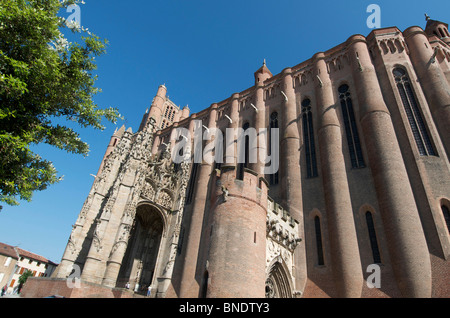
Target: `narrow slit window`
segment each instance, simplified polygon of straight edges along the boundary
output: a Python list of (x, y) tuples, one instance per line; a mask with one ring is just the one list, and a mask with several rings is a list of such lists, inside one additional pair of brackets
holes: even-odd
[(197, 174), (198, 167), (198, 163), (193, 163), (192, 167), (191, 176), (189, 183), (188, 190), (186, 198), (186, 204), (190, 204), (192, 201), (194, 190)]
[(370, 212), (366, 212), (366, 220), (369, 236), (369, 237), (372, 253), (374, 263), (377, 264), (381, 263), (381, 259), (377, 240), (376, 233), (373, 220), (372, 213)]
[(314, 220), (315, 226), (316, 243), (317, 255), (317, 264), (320, 265), (324, 265), (324, 257), (323, 252), (322, 237), (321, 228), (320, 219), (317, 215)]
[(201, 293), (201, 298), (206, 298), (207, 296), (208, 286), (209, 278), (209, 274), (206, 270), (203, 276), (203, 281)]
[(447, 228), (450, 234), (450, 212), (448, 207), (444, 205), (441, 206), (441, 207), (446, 224)]
[[(239, 162), (239, 166), (237, 178), (239, 180), (243, 180), (244, 178), (244, 169), (247, 168), (248, 168), (249, 162), (249, 151), (250, 143), (249, 136), (246, 134), (244, 138), (245, 138), (244, 143), (244, 162), (240, 163)], [(243, 127), (244, 132), (250, 127), (249, 123), (245, 123)]]

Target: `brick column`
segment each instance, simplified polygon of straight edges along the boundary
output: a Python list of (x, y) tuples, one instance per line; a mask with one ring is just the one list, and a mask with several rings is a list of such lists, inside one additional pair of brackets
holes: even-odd
[(435, 123), (448, 157), (450, 157), (450, 85), (436, 58), (433, 63), (434, 50), (432, 48), (424, 31), (418, 27), (410, 27), (403, 32), (404, 37), (410, 53), (410, 59), (413, 65), (422, 87)]
[[(179, 296), (182, 298), (194, 298), (198, 297), (200, 288), (197, 277), (197, 261), (199, 257), (199, 249), (205, 211), (206, 202), (212, 167), (207, 162), (203, 161), (199, 169), (195, 184), (195, 191), (192, 203), (189, 228), (186, 234), (187, 241), (185, 247), (184, 267), (183, 268)], [(217, 105), (214, 104), (210, 110), (208, 128), (216, 128), (216, 123)], [(203, 273), (198, 274), (202, 275)]]
[[(349, 46), (348, 52), (353, 66), (352, 70), (359, 104), (361, 125), (368, 154), (368, 159), (374, 180), (381, 215), (383, 222), (393, 269), (401, 292), (406, 297), (431, 297), (431, 267), (429, 254), (419, 215), (405, 166), (389, 112), (384, 102), (376, 73), (371, 61), (365, 39), (361, 36), (354, 36), (348, 40)], [(362, 68), (360, 69), (358, 65), (357, 57)]]
[(258, 138), (256, 151), (257, 153), (257, 163), (250, 164), (250, 168), (257, 173), (262, 177), (265, 177), (264, 170), (265, 163), (261, 160), (265, 160), (265, 157), (260, 157), (260, 153), (265, 153), (267, 150), (266, 144), (260, 142), (261, 139), (267, 142), (268, 132), (260, 136), (260, 129), (266, 128), (266, 122), (264, 96), (264, 87), (262, 83), (258, 83), (255, 87), (255, 107), (257, 108), (257, 112), (255, 109), (255, 127)]
[[(283, 95), (280, 136), (280, 157), (283, 161), (283, 165), (280, 169), (281, 181), (281, 192), (284, 197), (282, 204), (289, 212), (292, 217), (299, 222), (298, 228), (300, 237), (304, 238), (303, 204), (302, 197), (300, 161), (300, 142), (298, 126), (298, 120), (296, 100), (291, 69), (287, 68), (282, 71), (282, 80), (281, 89), (286, 96)], [(295, 260), (295, 287), (297, 291), (303, 292), (307, 281), (306, 254), (305, 245), (302, 243), (297, 246), (294, 254)]]
[(283, 76), (281, 89), (288, 98), (283, 100), (281, 122), (280, 145), (281, 157), (285, 164), (281, 172), (282, 178), (281, 182), (282, 192), (285, 196), (285, 205), (293, 217), (298, 220), (302, 217), (302, 198), (300, 170), (299, 150), (300, 146), (296, 105), (296, 99), (293, 84), (291, 69), (287, 68), (282, 73)]
[(332, 84), (329, 77), (323, 53), (318, 53), (313, 57), (315, 73), (320, 79), (315, 78), (316, 86), (316, 94), (319, 120), (318, 139), (322, 170), (322, 177), (325, 197), (330, 243), (331, 264), (336, 283), (338, 297), (361, 297), (363, 278), (355, 226), (344, 157), (342, 148), (341, 127), (337, 116)]
[[(237, 147), (236, 142), (237, 136), (234, 134), (230, 141), (227, 137), (229, 134), (226, 129), (224, 138), (225, 142), (225, 159), (224, 163), (231, 165), (237, 165)], [(236, 93), (231, 96), (231, 110), (230, 117), (232, 121), (229, 125), (228, 129), (229, 128), (235, 132), (238, 127), (239, 123), (239, 94)]]

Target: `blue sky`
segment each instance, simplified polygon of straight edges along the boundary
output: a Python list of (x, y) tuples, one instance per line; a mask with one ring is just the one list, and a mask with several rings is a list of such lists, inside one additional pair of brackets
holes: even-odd
[[(345, 41), (353, 34), (368, 35), (371, 31), (365, 23), (369, 15), (366, 10), (369, 4), (378, 4), (381, 9), (381, 27), (396, 26), (402, 31), (413, 24), (425, 28), (424, 12), (436, 20), (450, 22), (450, 1), (391, 1), (318, 1), (282, 0), (276, 1), (256, 0), (198, 1), (166, 0), (162, 1), (146, 0), (123, 1), (111, 0), (85, 0), (86, 4), (81, 6), (81, 24), (92, 32), (109, 41), (107, 54), (97, 59), (99, 79), (96, 86), (104, 91), (94, 98), (101, 107), (113, 106), (118, 108), (126, 120), (118, 122), (137, 131), (144, 111), (149, 107), (159, 85), (165, 83), (171, 100), (181, 106), (189, 105), (192, 112), (197, 112), (253, 85), (253, 73), (261, 66), (264, 58), (273, 74), (308, 59), (317, 52), (325, 51)], [(46, 146), (41, 146), (34, 148), (41, 156), (53, 162), (60, 175), (64, 175), (64, 181), (44, 191), (35, 193), (32, 203), (23, 202), (17, 207), (4, 206), (0, 214), (0, 242), (21, 247), (59, 263), (72, 228), (92, 185), (93, 177), (89, 174), (96, 174), (108, 142), (116, 126), (108, 123), (104, 132), (90, 129), (78, 129), (82, 139), (90, 144), (91, 151), (88, 157), (69, 154)], [(69, 13), (61, 15), (68, 17)]]

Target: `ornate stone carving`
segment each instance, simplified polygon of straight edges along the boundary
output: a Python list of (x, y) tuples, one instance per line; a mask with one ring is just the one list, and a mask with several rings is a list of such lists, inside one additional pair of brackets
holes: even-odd
[[(293, 293), (289, 291), (290, 286), (285, 284), (285, 279), (280, 279), (277, 275), (284, 275), (288, 281), (294, 282), (293, 276), (294, 256), (294, 251), (298, 244), (301, 240), (298, 235), (297, 222), (279, 205), (269, 198), (266, 222), (266, 272), (267, 276), (266, 287), (266, 297), (291, 297)], [(276, 268), (275, 272), (272, 271)], [(282, 267), (280, 264), (284, 264)]]
[(172, 198), (167, 192), (163, 191), (161, 191), (158, 196), (156, 203), (168, 209), (170, 209), (172, 204)]
[(143, 187), (141, 194), (141, 196), (149, 200), (154, 200), (155, 192), (155, 190), (153, 186), (150, 182), (145, 182), (145, 184)]
[(275, 298), (275, 292), (274, 283), (271, 277), (269, 277), (266, 281), (265, 290), (265, 294), (266, 298)]
[(228, 190), (225, 186), (222, 186), (223, 197), (223, 201), (226, 202), (228, 198), (229, 191)]
[(97, 252), (101, 252), (99, 251), (102, 249), (101, 242), (101, 233), (102, 235), (101, 226), (102, 222), (100, 219), (96, 219), (95, 221), (96, 225), (93, 236), (92, 244)]

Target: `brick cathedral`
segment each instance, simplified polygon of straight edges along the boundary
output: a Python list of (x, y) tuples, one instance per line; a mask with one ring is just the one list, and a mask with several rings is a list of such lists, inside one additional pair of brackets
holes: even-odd
[[(94, 183), (73, 228), (60, 264), (52, 278), (30, 281), (24, 288), (24, 295), (30, 297), (58, 294), (68, 297), (140, 297), (152, 286), (151, 297), (209, 298), (320, 297), (448, 297), (450, 293), (450, 234), (450, 36), (447, 24), (427, 18), (426, 28), (410, 27), (402, 32), (394, 27), (373, 30), (368, 36), (354, 35), (343, 43), (273, 76), (265, 62), (254, 74), (254, 85), (195, 114), (174, 104), (167, 96), (167, 87), (161, 85), (137, 132), (125, 127), (116, 130), (109, 144)], [(279, 129), (280, 166), (278, 171), (269, 175), (260, 173), (263, 163), (239, 163), (232, 156), (223, 163), (195, 162), (191, 160), (175, 165), (169, 153), (177, 141), (172, 132), (181, 127), (189, 131), (246, 127)], [(66, 282), (78, 272), (81, 279), (79, 288), (68, 288)], [(367, 284), (377, 269), (379, 281), (376, 287)], [(225, 140), (226, 147), (236, 147), (236, 140)]]

